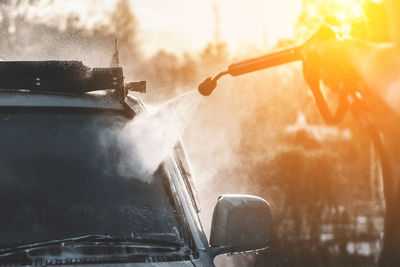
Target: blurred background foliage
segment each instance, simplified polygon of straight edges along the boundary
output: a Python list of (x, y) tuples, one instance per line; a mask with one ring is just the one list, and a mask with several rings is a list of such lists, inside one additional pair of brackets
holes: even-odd
[[(216, 260), (220, 266), (265, 266), (269, 264), (273, 266), (367, 266), (376, 264), (382, 237), (383, 219), (382, 188), (377, 160), (368, 138), (359, 125), (351, 116), (347, 116), (342, 124), (335, 128), (324, 126), (302, 75), (300, 62), (235, 78), (224, 78), (213, 95), (201, 102), (199, 109), (185, 133), (184, 140), (191, 159), (203, 210), (201, 214), (206, 231), (209, 231), (212, 209), (218, 195), (222, 193), (237, 193), (256, 194), (268, 200), (273, 209), (276, 228), (275, 244), (269, 251), (256, 255), (220, 257)], [(44, 18), (32, 11), (38, 8), (52, 8), (53, 1), (48, 1), (48, 6), (40, 5), (41, 1), (4, 1), (0, 3), (1, 20), (0, 29), (0, 57), (9, 60), (78, 59), (92, 66), (109, 64), (113, 49), (113, 39), (117, 36), (120, 46), (121, 64), (128, 80), (148, 80), (149, 92), (146, 96), (139, 96), (149, 103), (155, 104), (195, 88), (201, 80), (233, 62), (248, 57), (255, 56), (299, 44), (308, 38), (323, 24), (327, 24), (343, 35), (381, 42), (389, 40), (384, 6), (380, 1), (358, 0), (327, 1), (323, 0), (303, 0), (302, 9), (295, 26), (295, 39), (280, 40), (275, 46), (263, 49), (251, 48), (241, 55), (229, 53), (226, 43), (219, 40), (210, 43), (199, 53), (174, 54), (161, 50), (148, 57), (143, 56), (140, 48), (146, 45), (136, 37), (140, 22), (136, 18), (127, 0), (119, 0), (113, 10), (108, 10), (104, 18), (90, 24), (78, 15), (73, 13), (49, 19)], [(335, 104), (336, 97), (326, 90), (332, 108)]]

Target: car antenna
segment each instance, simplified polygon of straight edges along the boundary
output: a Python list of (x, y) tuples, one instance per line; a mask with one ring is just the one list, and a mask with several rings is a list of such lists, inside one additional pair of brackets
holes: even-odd
[[(129, 91), (133, 91), (141, 93), (146, 93), (146, 81), (140, 81), (138, 82), (133, 82), (125, 83), (124, 89), (127, 95), (128, 90)], [(117, 37), (115, 37), (114, 42), (114, 51), (111, 62), (110, 67), (115, 68), (120, 68), (119, 55), (118, 41)]]
[(119, 51), (118, 44), (118, 40), (115, 36), (114, 43), (114, 51), (111, 62), (110, 67), (120, 67), (119, 64)]

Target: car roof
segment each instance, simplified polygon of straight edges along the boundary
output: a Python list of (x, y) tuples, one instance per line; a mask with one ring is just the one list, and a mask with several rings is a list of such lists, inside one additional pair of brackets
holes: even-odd
[(63, 109), (85, 109), (121, 111), (126, 113), (132, 117), (136, 113), (141, 110), (142, 103), (134, 98), (128, 96), (129, 92), (134, 91), (145, 92), (145, 81), (124, 84), (124, 77), (122, 68), (118, 67), (100, 68), (89, 68), (79, 61), (4, 61), (0, 63), (0, 109), (46, 108)]

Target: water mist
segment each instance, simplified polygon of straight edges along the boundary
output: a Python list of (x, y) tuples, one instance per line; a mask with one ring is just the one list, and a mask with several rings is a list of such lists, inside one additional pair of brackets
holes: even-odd
[[(197, 107), (201, 97), (195, 89), (155, 107), (150, 107), (145, 111), (137, 115), (133, 120), (117, 130), (113, 131), (112, 136), (114, 140), (110, 143), (117, 144), (118, 149), (121, 153), (118, 168), (119, 174), (127, 178), (134, 177), (146, 181), (149, 179), (159, 166), (172, 150), (183, 134), (185, 129)], [(103, 145), (110, 140), (104, 139), (105, 136), (109, 137), (109, 134), (103, 135)]]

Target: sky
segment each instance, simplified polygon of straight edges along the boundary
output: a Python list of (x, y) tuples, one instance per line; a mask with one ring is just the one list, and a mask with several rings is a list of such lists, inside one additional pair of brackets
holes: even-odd
[(139, 39), (143, 41), (145, 53), (150, 54), (161, 49), (176, 53), (184, 51), (192, 52), (201, 50), (209, 42), (215, 40), (216, 18), (217, 13), (220, 21), (220, 39), (228, 44), (229, 51), (238, 51), (254, 46), (260, 49), (272, 45), (281, 38), (291, 37), (293, 29), (293, 24), (301, 8), (301, 0), (184, 0), (170, 0), (166, 1), (154, 0), (131, 0), (130, 3), (139, 23)]

